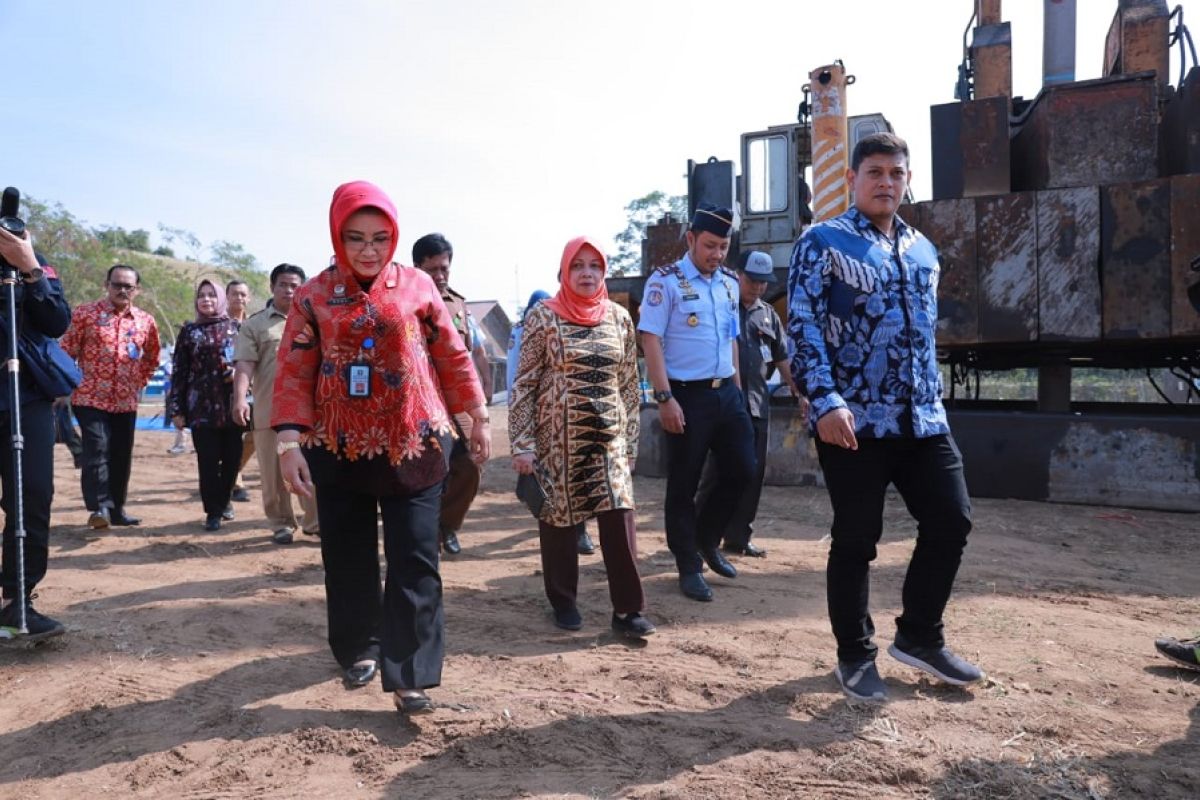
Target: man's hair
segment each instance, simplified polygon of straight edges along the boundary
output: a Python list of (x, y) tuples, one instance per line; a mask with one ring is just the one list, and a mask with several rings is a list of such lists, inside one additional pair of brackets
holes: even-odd
[(287, 263), (281, 263), (271, 270), (269, 281), (272, 289), (273, 289), (279, 277), (286, 274), (290, 274), (298, 276), (303, 284), (306, 280), (306, 275), (303, 269), (299, 266)]
[(226, 284), (225, 290), (227, 295), (231, 289), (235, 286), (239, 285), (246, 286), (248, 290), (249, 288), (248, 284), (244, 281), (240, 279), (233, 279)]
[(429, 258), (435, 257), (446, 253), (452, 261), (453, 257), (453, 248), (449, 241), (440, 233), (430, 233), (416, 240), (412, 248), (412, 255), (414, 267)]
[(907, 143), (901, 138), (893, 133), (883, 132), (869, 135), (860, 139), (853, 150), (851, 162), (851, 170), (857, 171), (863, 160), (870, 156), (880, 154), (886, 155), (903, 154), (907, 166), (911, 160)]
[(135, 276), (135, 284), (140, 285), (140, 274), (137, 269), (131, 266), (122, 264), (114, 264), (108, 271), (106, 275), (106, 283), (111, 281), (114, 271), (121, 269), (133, 272)]

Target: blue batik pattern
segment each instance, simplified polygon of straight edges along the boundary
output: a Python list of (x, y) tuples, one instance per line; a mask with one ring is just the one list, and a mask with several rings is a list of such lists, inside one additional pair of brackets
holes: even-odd
[(857, 437), (882, 438), (903, 435), (899, 419), (910, 409), (914, 436), (927, 437), (950, 431), (941, 399), (942, 385), (935, 352), (936, 300), (939, 266), (936, 248), (919, 232), (896, 217), (894, 243), (855, 208), (841, 215), (808, 228), (793, 248), (789, 277), (789, 335), (794, 344), (793, 377), (810, 399), (810, 425), (832, 410), (845, 407), (853, 414)]

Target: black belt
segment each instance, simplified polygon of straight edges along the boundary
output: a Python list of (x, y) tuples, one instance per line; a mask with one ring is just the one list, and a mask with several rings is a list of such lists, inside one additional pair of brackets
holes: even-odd
[(732, 377), (720, 378), (689, 380), (668, 380), (671, 387), (677, 389), (693, 389), (697, 388), (714, 389), (719, 388), (728, 383), (732, 382)]

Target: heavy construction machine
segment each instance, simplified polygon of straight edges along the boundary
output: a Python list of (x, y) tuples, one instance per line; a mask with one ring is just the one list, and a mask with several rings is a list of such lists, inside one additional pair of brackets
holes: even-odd
[[(973, 495), (1200, 511), (1200, 68), (1179, 8), (1169, 10), (1164, 0), (1119, 0), (1105, 41), (1102, 78), (1074, 81), (1076, 8), (1073, 0), (1045, 0), (1043, 87), (1031, 100), (1012, 94), (1011, 33), (998, 0), (974, 0), (953, 101), (931, 107), (933, 198), (901, 207), (901, 216), (927, 235), (941, 253), (938, 348), (947, 378), (946, 403)], [(779, 277), (771, 300), (786, 318), (786, 274), (792, 245), (807, 224), (843, 211), (850, 199), (843, 175), (847, 155), (861, 135), (891, 128), (881, 115), (846, 117), (846, 87), (853, 83), (840, 63), (814, 69), (796, 122), (742, 135), (739, 176), (731, 161), (688, 162), (688, 209), (705, 200), (739, 208), (742, 227), (733, 247), (769, 252)], [(1071, 399), (1073, 370), (1169, 370), (1175, 384), (1160, 403), (1086, 403)], [(774, 408), (767, 481), (778, 485), (821, 482), (805, 422), (784, 403)], [(649, 228), (642, 248), (645, 273), (680, 256), (684, 221), (667, 219)], [(1036, 401), (981, 400), (985, 377), (1019, 369), (1036, 371)], [(653, 413), (646, 413), (639, 471), (655, 472), (660, 432)], [(642, 278), (610, 280), (610, 294), (636, 311)], [(1180, 76), (1170, 83), (1170, 47), (1180, 47)]]

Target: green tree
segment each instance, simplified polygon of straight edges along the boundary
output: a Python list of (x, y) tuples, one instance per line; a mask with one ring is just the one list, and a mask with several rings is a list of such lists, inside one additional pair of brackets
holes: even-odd
[(150, 252), (149, 239), (149, 232), (142, 229), (137, 229), (133, 231), (126, 231), (123, 227), (113, 226), (105, 226), (105, 227), (93, 230), (94, 235), (106, 246), (116, 249), (130, 250), (136, 252)]
[(657, 222), (669, 213), (678, 220), (686, 218), (687, 210), (687, 198), (682, 195), (669, 195), (664, 192), (655, 190), (630, 202), (625, 207), (628, 222), (626, 228), (614, 237), (618, 247), (618, 253), (609, 257), (609, 272), (614, 275), (637, 275), (641, 269), (641, 243), (644, 238), (648, 226)]
[(173, 249), (177, 245), (183, 249), (185, 260), (198, 262), (202, 245), (198, 237), (192, 232), (182, 228), (167, 226), (159, 222), (158, 227), (160, 238), (168, 249)]
[(258, 265), (257, 259), (240, 244), (223, 240), (215, 241), (210, 247), (211, 262), (218, 266), (233, 270), (252, 270), (257, 269)]

